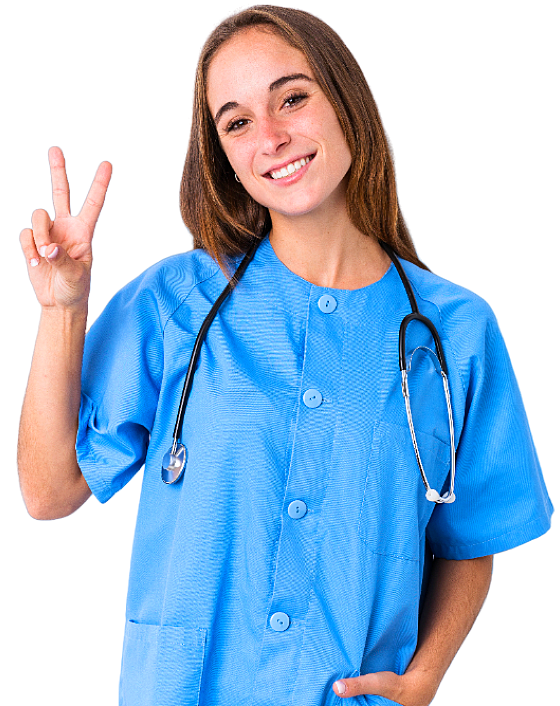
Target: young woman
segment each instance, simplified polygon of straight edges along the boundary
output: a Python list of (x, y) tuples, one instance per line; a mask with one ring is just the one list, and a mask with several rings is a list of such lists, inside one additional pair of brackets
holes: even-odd
[(20, 239), (43, 312), (21, 422), (19, 458), (22, 490), (29, 512), (36, 518), (60, 518), (78, 509), (92, 493), (104, 503), (145, 466), (132, 560), (121, 681), (121, 703), (137, 706), (323, 705), (347, 698), (351, 703), (427, 706), (482, 605), (490, 584), (492, 555), (536, 538), (548, 530), (552, 511), (508, 354), (492, 311), (480, 297), (431, 273), (419, 260), (399, 209), (391, 155), (373, 97), (357, 63), (335, 32), (308, 12), (258, 5), (225, 20), (206, 41), (198, 64), (192, 132), (181, 188), (181, 209), (196, 248), (156, 264), (116, 294), (85, 338), (92, 235), (111, 176), (111, 164), (102, 162), (81, 214), (71, 217), (63, 154), (57, 147), (50, 150), (55, 220), (39, 209)]

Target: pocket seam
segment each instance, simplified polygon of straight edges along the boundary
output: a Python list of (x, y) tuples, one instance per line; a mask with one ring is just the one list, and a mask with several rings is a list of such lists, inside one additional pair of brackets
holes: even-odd
[[(128, 619), (125, 626), (125, 640), (121, 670), (120, 687), (122, 704), (128, 704), (134, 692), (130, 692), (129, 683), (135, 679), (130, 667), (140, 668), (140, 663), (134, 664), (137, 659), (151, 662), (149, 671), (145, 675), (145, 695), (149, 700), (167, 696), (162, 690), (178, 688), (182, 681), (179, 676), (179, 682), (166, 682), (166, 670), (161, 667), (169, 649), (173, 650), (179, 645), (187, 650), (191, 650), (192, 660), (191, 683), (192, 695), (196, 684), (196, 706), (199, 704), (206, 652), (208, 629), (198, 626), (190, 627), (149, 623)], [(133, 644), (138, 647), (129, 652)], [(182, 677), (188, 677), (187, 672)], [(189, 680), (185, 679), (185, 685)]]
[[(380, 420), (375, 421), (371, 438), (371, 448), (368, 456), (365, 482), (359, 517), (358, 532), (361, 541), (369, 552), (376, 555), (399, 560), (409, 561), (418, 564), (421, 557), (416, 557), (376, 550), (374, 538), (368, 538), (365, 527), (367, 523), (364, 514), (364, 507), (367, 499), (372, 465), (378, 447), (376, 443), (379, 438), (380, 429), (384, 427), (389, 433), (393, 430), (399, 430), (407, 435), (412, 448), (409, 426)], [(450, 446), (433, 434), (420, 430), (416, 430), (417, 440), (422, 458), (422, 450), (445, 468), (442, 472), (442, 482), (444, 485), (449, 474), (450, 458)], [(414, 467), (420, 478), (420, 472), (416, 460), (414, 460)]]

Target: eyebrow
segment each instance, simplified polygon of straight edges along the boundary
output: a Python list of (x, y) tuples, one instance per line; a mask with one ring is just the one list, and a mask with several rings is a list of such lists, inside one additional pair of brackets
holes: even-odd
[[(311, 82), (316, 82), (312, 78), (302, 73), (296, 73), (294, 74), (286, 75), (272, 82), (269, 87), (269, 92), (272, 92), (292, 81), (299, 80), (305, 80)], [(217, 112), (214, 118), (216, 126), (224, 113), (239, 107), (239, 103), (233, 101), (229, 101), (222, 106)]]

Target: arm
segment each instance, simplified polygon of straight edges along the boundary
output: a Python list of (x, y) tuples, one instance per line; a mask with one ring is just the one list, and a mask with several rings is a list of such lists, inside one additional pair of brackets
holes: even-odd
[(435, 559), (423, 611), (420, 617), (419, 637), (416, 651), (405, 673), (418, 679), (418, 683), (425, 684), (427, 703), (432, 700), (445, 673), (473, 625), (487, 596), (492, 576), (493, 555), (473, 559), (459, 560)]
[(75, 448), (81, 392), (81, 373), (92, 260), (91, 243), (96, 222), (103, 204), (111, 173), (111, 165), (105, 162), (101, 164), (80, 213), (75, 218), (70, 215), (69, 189), (62, 150), (54, 146), (49, 150), (55, 218), (52, 222), (46, 210), (38, 209), (32, 213), (32, 229), (24, 229), (20, 235), (21, 246), (27, 262), (28, 273), (42, 312), (29, 380), (22, 410), (18, 443), (18, 466), (21, 491), (28, 511), (35, 519), (53, 519), (69, 515), (84, 503), (91, 493), (78, 465)]
[[(391, 672), (381, 672), (340, 680), (333, 687), (336, 693), (343, 698), (364, 694), (373, 694), (383, 696), (405, 706), (429, 706), (445, 673), (470, 630), (483, 604), (489, 589), (492, 573), (493, 555), (468, 560), (450, 560), (435, 558), (425, 603), (420, 619), (417, 649), (405, 673), (401, 676)], [(336, 685), (342, 682), (348, 687), (343, 694), (339, 694)]]
[(77, 463), (75, 447), (80, 401), (80, 380), (87, 310), (72, 311), (46, 308), (42, 312), (27, 389), (22, 410), (18, 443), (18, 466), (21, 491), (29, 514), (36, 519), (55, 519), (69, 515), (84, 503), (91, 493)]

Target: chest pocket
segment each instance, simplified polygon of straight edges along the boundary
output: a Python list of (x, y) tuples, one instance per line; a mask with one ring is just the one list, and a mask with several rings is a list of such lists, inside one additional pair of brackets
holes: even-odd
[[(385, 422), (377, 422), (374, 432), (359, 520), (359, 536), (374, 553), (419, 561), (421, 541), (435, 505), (425, 497), (425, 489), (415, 455), (409, 428)], [(416, 436), (422, 462), (429, 484), (441, 494), (450, 468), (450, 451), (449, 446), (431, 434), (416, 430)]]
[(128, 621), (126, 624), (120, 684), (120, 706), (198, 706), (200, 687), (207, 633), (206, 629), (154, 625)]

